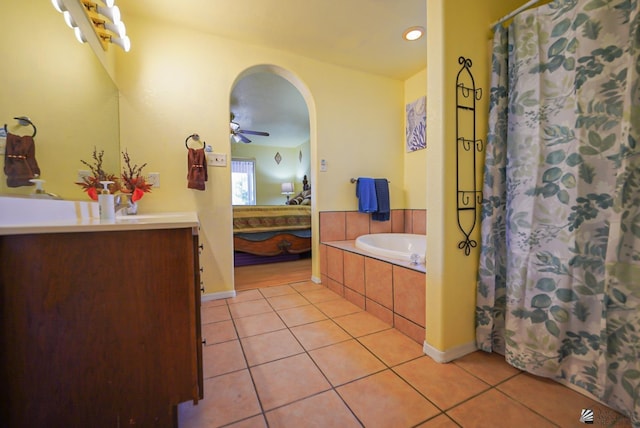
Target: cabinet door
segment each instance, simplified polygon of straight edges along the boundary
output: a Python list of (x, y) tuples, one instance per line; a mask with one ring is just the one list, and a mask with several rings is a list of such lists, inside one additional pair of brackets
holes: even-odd
[(191, 228), (180, 229), (0, 236), (0, 351), (0, 379), (3, 383), (0, 408), (3, 426), (117, 426), (117, 422), (142, 426), (172, 426), (175, 416), (175, 406), (180, 402), (198, 399), (201, 394), (201, 362), (199, 308), (200, 293), (197, 275), (197, 245)]

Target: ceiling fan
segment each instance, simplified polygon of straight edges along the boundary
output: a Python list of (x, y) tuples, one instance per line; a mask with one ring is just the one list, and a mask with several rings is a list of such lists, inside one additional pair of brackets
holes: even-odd
[(237, 143), (241, 142), (246, 143), (251, 143), (251, 140), (244, 135), (243, 134), (257, 135), (262, 136), (267, 136), (271, 135), (268, 132), (260, 131), (243, 130), (237, 122), (234, 122), (235, 115), (231, 112), (230, 128), (230, 132), (234, 141)]

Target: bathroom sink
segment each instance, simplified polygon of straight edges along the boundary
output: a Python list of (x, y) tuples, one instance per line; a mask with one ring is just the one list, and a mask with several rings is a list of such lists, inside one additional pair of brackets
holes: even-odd
[(22, 224), (37, 224), (45, 222), (75, 221), (88, 219), (98, 216), (98, 207), (96, 202), (90, 201), (76, 201), (66, 200), (44, 199), (26, 197), (0, 196), (0, 226)]

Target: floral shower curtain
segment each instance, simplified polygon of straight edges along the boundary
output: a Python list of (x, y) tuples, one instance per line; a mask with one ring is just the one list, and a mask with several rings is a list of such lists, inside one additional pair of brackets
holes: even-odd
[(477, 302), (477, 344), (480, 349), (502, 353), (508, 362), (518, 368), (576, 386), (631, 417), (635, 426), (640, 426), (640, 18), (638, 0), (558, 0), (516, 16), (509, 28), (496, 27), (494, 40), (489, 134), (487, 142), (482, 215), (482, 240)]

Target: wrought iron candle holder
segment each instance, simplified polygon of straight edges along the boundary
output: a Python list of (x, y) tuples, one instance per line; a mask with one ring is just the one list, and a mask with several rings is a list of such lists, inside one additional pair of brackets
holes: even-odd
[(477, 156), (484, 150), (484, 143), (482, 139), (476, 138), (476, 104), (482, 97), (482, 89), (476, 88), (474, 78), (471, 72), (472, 60), (460, 56), (458, 61), (461, 66), (456, 78), (456, 167), (457, 217), (458, 225), (465, 237), (458, 244), (458, 248), (462, 249), (467, 256), (471, 254), (471, 249), (477, 247), (477, 241), (471, 238), (472, 233), (475, 228), (482, 202), (482, 191), (478, 189), (476, 175)]

